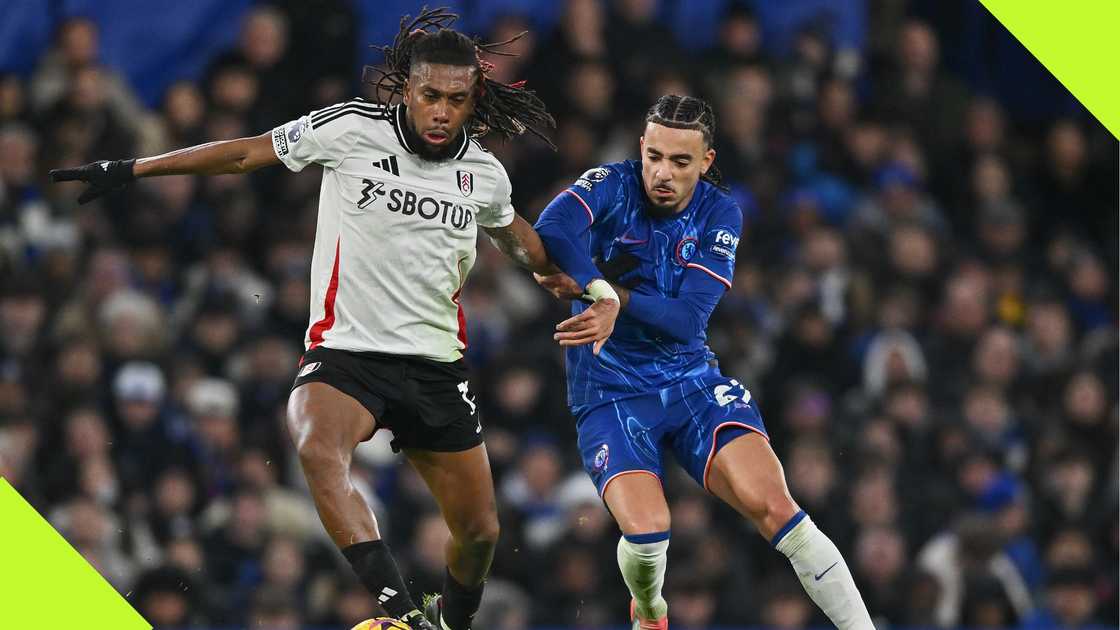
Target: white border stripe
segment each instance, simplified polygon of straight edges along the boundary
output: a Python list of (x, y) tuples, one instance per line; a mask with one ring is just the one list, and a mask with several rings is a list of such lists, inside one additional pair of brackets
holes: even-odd
[(701, 270), (725, 285), (728, 290), (732, 288), (731, 282), (707, 268), (701, 265), (694, 263), (687, 263), (685, 268), (693, 268)]
[(594, 216), (591, 210), (586, 202), (576, 193), (570, 189), (565, 189), (564, 193), (566, 192), (574, 196), (581, 203), (588, 215), (591, 223), (594, 223)]

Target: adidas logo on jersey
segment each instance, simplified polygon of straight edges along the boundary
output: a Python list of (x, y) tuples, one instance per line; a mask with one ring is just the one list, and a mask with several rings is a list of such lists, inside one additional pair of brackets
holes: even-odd
[(379, 161), (373, 161), (371, 165), (395, 176), (400, 176), (397, 158), (394, 154)]

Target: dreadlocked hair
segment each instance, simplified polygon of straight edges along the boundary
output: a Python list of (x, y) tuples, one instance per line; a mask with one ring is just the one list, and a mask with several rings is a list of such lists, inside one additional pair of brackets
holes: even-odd
[[(715, 129), (715, 117), (712, 109), (706, 101), (695, 97), (668, 94), (660, 97), (648, 111), (646, 117), (646, 122), (674, 128), (698, 130), (702, 133), (705, 143), (709, 148), (713, 145)], [(729, 190), (722, 182), (722, 175), (713, 163), (700, 178), (725, 191)]]
[(474, 111), (464, 130), (470, 137), (480, 137), (494, 131), (507, 139), (529, 132), (542, 140), (555, 150), (555, 145), (545, 133), (556, 126), (555, 120), (535, 92), (524, 87), (524, 80), (505, 85), (488, 77), (493, 65), (481, 58), (482, 53), (512, 56), (500, 49), (527, 34), (521, 33), (503, 42), (485, 43), (448, 28), (460, 17), (446, 8), (429, 9), (425, 6), (414, 19), (407, 15), (402, 18), (399, 31), (391, 45), (375, 47), (385, 55), (385, 69), (366, 65), (365, 74), (375, 73), (376, 77), (366, 81), (375, 87), (375, 97), (378, 103), (385, 104), (402, 94), (413, 63), (425, 62), (476, 67), (479, 79), (476, 87)]

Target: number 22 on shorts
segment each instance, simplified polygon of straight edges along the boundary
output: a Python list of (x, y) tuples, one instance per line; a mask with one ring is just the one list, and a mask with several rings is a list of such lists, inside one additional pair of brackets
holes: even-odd
[[(714, 388), (713, 393), (719, 406), (723, 407), (741, 398), (743, 403), (749, 403), (751, 399), (751, 393), (735, 379), (731, 379), (727, 384), (718, 385)], [(741, 396), (729, 393), (736, 388), (741, 388), (743, 392)]]

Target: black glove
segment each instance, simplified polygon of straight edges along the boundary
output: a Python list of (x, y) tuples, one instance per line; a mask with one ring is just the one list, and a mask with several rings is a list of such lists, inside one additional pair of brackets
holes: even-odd
[(109, 192), (120, 190), (136, 179), (133, 170), (136, 159), (112, 161), (100, 161), (69, 169), (55, 169), (48, 172), (53, 182), (62, 182), (79, 180), (90, 184), (78, 198), (79, 204), (84, 204), (97, 198)]

